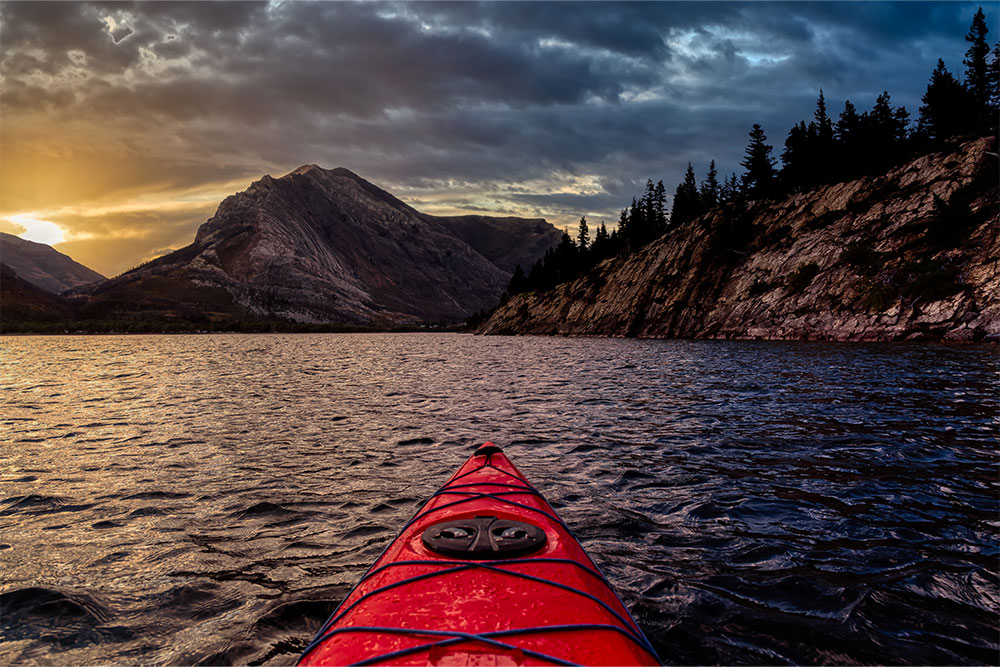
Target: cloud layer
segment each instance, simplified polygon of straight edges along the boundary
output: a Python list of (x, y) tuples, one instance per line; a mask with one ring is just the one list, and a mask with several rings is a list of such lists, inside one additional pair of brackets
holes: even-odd
[(0, 5), (2, 97), (0, 217), (26, 213), (58, 223), (68, 234), (63, 250), (105, 273), (115, 273), (163, 249), (185, 245), (219, 199), (266, 173), (281, 174), (305, 163), (348, 167), (427, 212), (486, 212), (543, 216), (562, 226), (584, 214), (611, 221), (648, 178), (663, 179), (671, 192), (689, 160), (701, 174), (714, 157), (723, 173), (737, 170), (750, 124), (760, 122), (778, 148), (791, 124), (810, 115), (820, 87), (835, 114), (848, 97), (863, 110), (885, 88), (913, 114), (938, 56), (959, 74), (969, 22), (978, 5), (965, 3), (362, 3), (5, 3)]

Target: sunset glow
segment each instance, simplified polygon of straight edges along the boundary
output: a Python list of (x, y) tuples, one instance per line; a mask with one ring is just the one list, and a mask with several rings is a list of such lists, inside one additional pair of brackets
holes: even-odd
[(795, 4), (639, 3), (531, 4), (529, 22), (516, 4), (274, 3), (181, 3), (113, 4), (8, 2), (0, 4), (2, 97), (0, 213), (3, 229), (55, 244), (78, 260), (108, 275), (188, 243), (221, 200), (266, 174), (280, 176), (303, 164), (348, 168), (430, 214), (476, 213), (546, 218), (561, 229), (583, 216), (611, 223), (650, 178), (676, 184), (690, 161), (701, 174), (715, 158), (721, 177), (739, 170), (747, 129), (759, 121), (779, 148), (788, 127), (809, 113), (820, 87), (834, 110), (848, 98), (865, 109), (883, 88), (915, 114), (934, 58), (941, 55), (951, 67), (960, 66), (966, 45), (962, 37), (975, 6), (967, 3), (905, 3)]
[(4, 219), (6, 229), (24, 239), (50, 245), (61, 243), (65, 240), (64, 230), (58, 225), (50, 221), (36, 218), (28, 214), (17, 214)]

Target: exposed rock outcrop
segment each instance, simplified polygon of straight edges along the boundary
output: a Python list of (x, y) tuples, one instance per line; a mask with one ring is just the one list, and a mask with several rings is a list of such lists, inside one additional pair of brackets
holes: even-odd
[(5, 233), (0, 233), (0, 260), (9, 267), (22, 279), (45, 291), (56, 294), (91, 283), (104, 280), (103, 275), (79, 263), (48, 245), (27, 240)]
[(348, 170), (306, 165), (280, 178), (265, 177), (221, 203), (215, 215), (199, 228), (194, 243), (87, 291), (88, 304), (81, 309), (82, 317), (105, 318), (119, 314), (147, 317), (207, 317), (213, 320), (237, 317), (376, 326), (456, 321), (495, 303), (511, 276), (510, 258), (539, 256), (560, 238), (560, 232), (543, 220), (493, 219), (489, 238), (472, 235), (464, 218), (439, 218), (421, 213)]
[(995, 140), (986, 137), (946, 152), (924, 156), (882, 175), (823, 187), (773, 202), (758, 202), (742, 213), (718, 210), (678, 228), (634, 254), (605, 261), (588, 275), (544, 293), (524, 293), (505, 302), (480, 328), (479, 333), (636, 336), (661, 338), (814, 339), (866, 341), (919, 340), (969, 341), (1000, 338), (1000, 248), (998, 214), (998, 172)]

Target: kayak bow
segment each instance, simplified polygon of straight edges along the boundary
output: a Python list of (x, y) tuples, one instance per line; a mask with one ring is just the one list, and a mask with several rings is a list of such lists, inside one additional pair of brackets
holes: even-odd
[(497, 447), (487, 442), (430, 498), (355, 585), (303, 653), (300, 665), (659, 665), (655, 651), (591, 559), (557, 514)]

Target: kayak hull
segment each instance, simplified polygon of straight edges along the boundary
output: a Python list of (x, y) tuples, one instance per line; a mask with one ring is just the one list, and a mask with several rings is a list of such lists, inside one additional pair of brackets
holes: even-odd
[(376, 664), (381, 665), (658, 665), (654, 651), (606, 580), (557, 514), (497, 447), (486, 442), (415, 515), (351, 591), (303, 654), (300, 665)]

